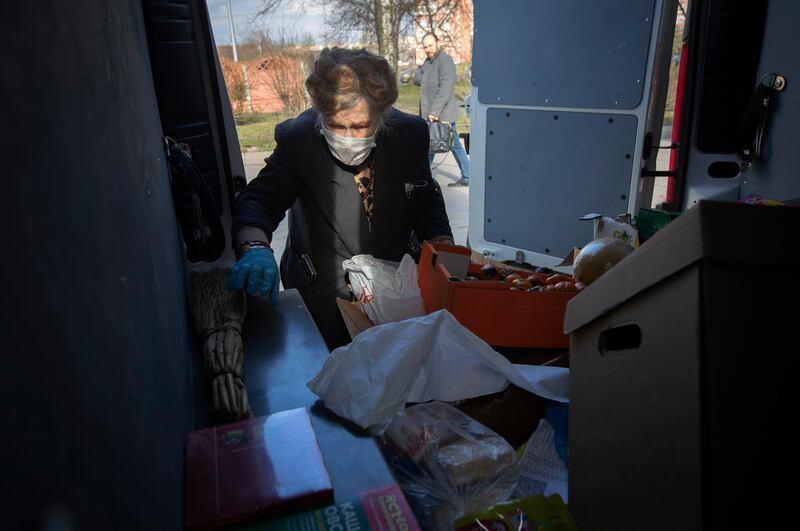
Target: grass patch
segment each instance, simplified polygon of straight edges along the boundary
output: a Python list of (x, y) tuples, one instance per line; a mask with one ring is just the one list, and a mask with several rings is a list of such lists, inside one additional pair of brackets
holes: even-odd
[(250, 125), (251, 124), (264, 122), (270, 120), (274, 113), (243, 113), (241, 114), (235, 114), (234, 119), (236, 126)]
[(275, 146), (274, 133), (275, 126), (279, 123), (291, 117), (289, 114), (255, 113), (239, 115), (235, 117), (237, 133), (239, 140), (241, 151), (273, 151)]
[(404, 112), (411, 114), (418, 115), (419, 113), (420, 92), (420, 87), (410, 83), (406, 84), (399, 83), (398, 88), (398, 98), (395, 107)]

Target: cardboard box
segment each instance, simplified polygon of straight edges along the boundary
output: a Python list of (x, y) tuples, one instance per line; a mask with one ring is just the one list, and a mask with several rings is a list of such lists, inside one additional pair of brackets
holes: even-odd
[(569, 340), (562, 329), (565, 304), (576, 294), (563, 292), (540, 292), (512, 291), (503, 281), (462, 281), (468, 272), (478, 274), (481, 264), (470, 263), (472, 252), (467, 248), (425, 242), (419, 264), (419, 283), (426, 314), (445, 308), (454, 315), (460, 323), (492, 346), (511, 347), (566, 348)]
[(570, 509), (580, 528), (596, 530), (725, 529), (766, 529), (763, 518), (793, 507), (789, 488), (783, 489), (770, 479), (796, 459), (796, 449), (785, 449), (793, 439), (789, 419), (795, 417), (793, 390), (798, 349), (796, 301), (800, 299), (797, 277), (800, 267), (800, 209), (703, 202), (688, 210), (569, 302), (564, 325), (570, 336), (571, 384), (569, 470)]

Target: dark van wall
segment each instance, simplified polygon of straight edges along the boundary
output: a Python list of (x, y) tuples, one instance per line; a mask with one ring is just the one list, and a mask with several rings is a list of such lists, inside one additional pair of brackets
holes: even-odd
[(75, 529), (180, 529), (182, 522), (183, 449), (186, 433), (191, 428), (190, 333), (186, 307), (182, 251), (174, 218), (147, 51), (141, 4), (135, 1), (72, 0), (68, 2), (3, 2), (0, 12), (2, 131), (2, 243), (3, 313), (0, 322), (0, 382), (2, 501), (0, 505), (4, 529), (31, 528), (47, 507), (68, 515)]

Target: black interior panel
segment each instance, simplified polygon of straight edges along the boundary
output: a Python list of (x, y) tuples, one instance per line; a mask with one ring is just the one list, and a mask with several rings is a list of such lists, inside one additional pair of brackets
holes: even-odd
[(140, 3), (75, 0), (67, 2), (0, 2), (0, 36), (15, 44), (0, 64), (0, 95), (6, 103), (3, 116), (5, 175), (1, 209), (4, 234), (3, 277), (7, 280), (0, 329), (0, 411), (4, 432), (0, 462), (3, 473), (2, 530), (181, 530), (185, 434), (192, 429), (191, 332), (187, 309), (182, 248), (174, 213)]
[[(190, 146), (194, 162), (211, 188), (217, 207), (222, 211), (224, 194), (228, 194), (228, 201), (232, 201), (233, 194), (232, 177), (226, 173), (230, 165), (222, 162), (228, 158), (222, 126), (219, 92), (209, 72), (213, 69), (213, 59), (206, 54), (207, 49), (214, 50), (208, 25), (205, 3), (194, 0), (143, 0), (143, 4), (150, 57), (162, 126), (166, 135)], [(223, 192), (222, 182), (228, 183)]]
[(755, 87), (767, 8), (766, 0), (745, 2), (734, 0), (713, 0), (705, 3), (707, 28), (703, 43), (705, 53), (700, 82), (699, 120), (697, 134), (697, 146), (701, 151), (717, 153), (735, 153), (734, 132), (748, 104)]

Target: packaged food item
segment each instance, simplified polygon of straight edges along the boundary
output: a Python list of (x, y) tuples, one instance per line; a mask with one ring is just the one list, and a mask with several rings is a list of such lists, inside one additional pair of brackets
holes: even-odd
[(397, 416), (387, 430), (383, 441), (384, 453), (395, 477), (403, 489), (423, 528), (434, 530), (450, 530), (456, 518), (491, 506), (510, 497), (519, 477), (518, 458), (514, 450), (503, 438), (452, 406), (442, 401), (414, 405)]
[(560, 496), (556, 494), (546, 497), (541, 495), (531, 496), (520, 499), (498, 504), (486, 510), (460, 518), (455, 522), (454, 527), (456, 531), (483, 531), (488, 529), (500, 531), (577, 531), (578, 527)]
[(738, 200), (737, 203), (758, 205), (765, 206), (782, 206), (786, 204), (784, 202), (774, 199), (765, 197), (755, 194), (751, 194), (747, 196)]
[(594, 225), (593, 232), (593, 240), (604, 238), (615, 238), (627, 243), (635, 248), (639, 248), (639, 237), (638, 232), (632, 222), (632, 216), (626, 213), (618, 215), (612, 218), (598, 213), (590, 213), (579, 219), (589, 221), (593, 221)]
[(469, 441), (463, 441), (441, 447), (436, 454), (436, 462), (446, 474), (452, 484), (457, 487), (465, 487), (471, 485), (491, 476), (499, 468), (514, 464), (514, 456), (510, 446), (498, 436), (479, 445)]

